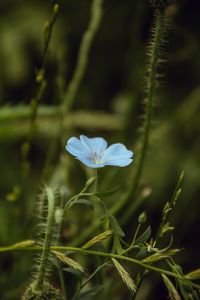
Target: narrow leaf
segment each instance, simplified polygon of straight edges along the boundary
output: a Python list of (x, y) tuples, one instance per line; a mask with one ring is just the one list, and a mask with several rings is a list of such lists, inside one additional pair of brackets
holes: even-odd
[(112, 229), (115, 233), (115, 234), (120, 236), (123, 237), (124, 237), (124, 233), (121, 228), (116, 219), (111, 213), (108, 213), (107, 216), (109, 220), (110, 224), (110, 225)]
[(89, 207), (90, 207), (93, 211), (94, 207), (91, 201), (86, 199), (78, 199), (74, 200), (71, 206), (75, 204), (81, 204), (85, 205)]
[(79, 278), (82, 276), (82, 272), (79, 271), (79, 270), (69, 267), (67, 268), (63, 268), (62, 270), (64, 271), (72, 274)]
[(96, 192), (94, 195), (98, 197), (110, 197), (114, 195), (120, 188), (120, 186), (117, 187), (110, 191), (102, 192)]
[(151, 235), (151, 226), (148, 226), (146, 230), (138, 237), (134, 244), (137, 245), (145, 242), (150, 239)]
[(87, 290), (83, 292), (79, 295), (78, 300), (88, 300), (92, 299), (93, 300), (95, 296), (99, 294), (102, 291), (103, 287), (104, 286), (97, 286), (90, 288)]

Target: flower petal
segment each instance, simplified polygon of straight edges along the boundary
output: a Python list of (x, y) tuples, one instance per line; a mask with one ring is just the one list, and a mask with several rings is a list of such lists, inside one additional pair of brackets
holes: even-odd
[(132, 159), (123, 159), (125, 160), (119, 159), (113, 159), (113, 161), (109, 160), (111, 161), (106, 162), (106, 165), (110, 165), (114, 166), (123, 167), (127, 166), (134, 160)]
[(85, 156), (87, 157), (89, 153), (88, 152), (83, 146), (81, 142), (78, 138), (74, 137), (73, 137), (69, 139), (65, 147), (68, 152), (74, 156), (78, 158), (80, 156)]
[(90, 138), (87, 137), (83, 135), (81, 135), (80, 138), (81, 142), (85, 148), (92, 152), (93, 154), (96, 153), (98, 155), (102, 153), (107, 148), (107, 144), (106, 140), (100, 137)]
[(128, 159), (132, 158), (133, 154), (133, 152), (127, 149), (124, 145), (120, 143), (116, 143), (108, 147), (105, 151), (103, 156), (103, 160), (106, 164), (110, 164), (111, 162), (114, 166), (115, 165), (114, 163), (115, 161), (117, 166), (118, 165), (117, 162), (120, 161), (128, 160)]

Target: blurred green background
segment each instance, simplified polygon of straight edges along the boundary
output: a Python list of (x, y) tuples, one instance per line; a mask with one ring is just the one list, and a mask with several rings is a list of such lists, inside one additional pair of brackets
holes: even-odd
[[(29, 108), (31, 99), (35, 96), (37, 87), (35, 76), (36, 70), (41, 67), (44, 25), (51, 12), (52, 1), (40, 1), (8, 0), (0, 2), (0, 155), (0, 245), (8, 245), (26, 239), (35, 237), (36, 212), (35, 207), (39, 187), (44, 183), (52, 182), (65, 184), (70, 191), (76, 191), (81, 188), (88, 171), (66, 155), (59, 134), (59, 119), (55, 107), (62, 102), (64, 92), (75, 68), (81, 38), (88, 25), (90, 16), (91, 0), (76, 1), (72, 0), (60, 1), (60, 11), (53, 32), (46, 67), (47, 89), (39, 106), (47, 106), (47, 110), (37, 116), (38, 133), (34, 136), (29, 157), (31, 168), (27, 176), (23, 177), (22, 166), (21, 144), (25, 141), (29, 124)], [(161, 79), (157, 95), (157, 105), (154, 112), (154, 122), (152, 130), (150, 146), (140, 186), (149, 186), (153, 192), (148, 200), (126, 224), (125, 229), (128, 237), (132, 233), (137, 215), (143, 210), (147, 211), (149, 221), (155, 229), (158, 224), (162, 208), (173, 192), (179, 174), (184, 169), (185, 175), (182, 196), (175, 210), (172, 221), (175, 226), (175, 246), (186, 249), (179, 258), (185, 272), (198, 267), (200, 262), (199, 258), (200, 244), (199, 239), (200, 221), (199, 217), (200, 161), (200, 39), (199, 31), (200, 25), (199, 11), (200, 4), (198, 0), (180, 0), (170, 7), (170, 13), (174, 16), (164, 49), (167, 60), (160, 70), (164, 75)], [(74, 103), (66, 130), (66, 139), (73, 135), (85, 134), (89, 136), (103, 136), (111, 142), (124, 142), (129, 147), (136, 145), (140, 135), (139, 130), (142, 123), (146, 48), (153, 16), (153, 10), (145, 0), (128, 0), (122, 1), (106, 0), (104, 4), (104, 15), (90, 52), (89, 64)], [(5, 253), (0, 255), (0, 299), (18, 299), (20, 293), (28, 283), (32, 263), (33, 253)], [(167, 294), (163, 285), (158, 283), (157, 277), (152, 276), (145, 281), (142, 299), (165, 299)], [(111, 168), (107, 168), (101, 172), (108, 182), (114, 177), (125, 188), (129, 169), (115, 171)], [(42, 173), (47, 162), (47, 153), (53, 152), (44, 177), (41, 182)], [(67, 242), (73, 232), (76, 223), (72, 226), (68, 225)], [(122, 291), (121, 299), (126, 299)]]

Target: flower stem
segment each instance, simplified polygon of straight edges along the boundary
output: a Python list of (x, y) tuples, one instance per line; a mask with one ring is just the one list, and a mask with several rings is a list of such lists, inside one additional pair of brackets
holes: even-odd
[(98, 169), (95, 169), (95, 178), (94, 191), (93, 193), (96, 193), (97, 192), (98, 178)]
[[(136, 172), (133, 180), (133, 184), (120, 200), (116, 202), (111, 208), (111, 211), (114, 215), (119, 213), (127, 202), (135, 193), (138, 187), (141, 177), (148, 148), (149, 144), (149, 139), (152, 120), (153, 108), (155, 104), (156, 91), (157, 83), (157, 68), (159, 64), (160, 58), (160, 49), (163, 43), (163, 39), (165, 34), (166, 27), (165, 16), (165, 12), (161, 9), (156, 13), (154, 22), (155, 24), (152, 29), (152, 33), (149, 50), (149, 58), (147, 82), (147, 99), (145, 107), (145, 113), (143, 127), (142, 142), (140, 155), (138, 161)], [(134, 212), (142, 203), (145, 198), (143, 197), (138, 197), (135, 202), (134, 200), (123, 213), (122, 218), (122, 223), (125, 224), (129, 218)], [(100, 225), (99, 223), (94, 223), (93, 226), (86, 230), (78, 237), (73, 241), (73, 245), (78, 245), (82, 243), (85, 239), (97, 230)]]

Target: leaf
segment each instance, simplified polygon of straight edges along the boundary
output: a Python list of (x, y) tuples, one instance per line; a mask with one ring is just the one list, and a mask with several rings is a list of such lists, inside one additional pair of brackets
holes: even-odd
[(121, 242), (118, 235), (115, 234), (114, 236), (113, 247), (113, 251), (111, 252), (115, 252), (120, 255), (121, 254), (122, 254), (124, 250), (123, 249), (121, 243)]
[(72, 206), (75, 204), (81, 204), (85, 205), (89, 207), (90, 207), (93, 211), (94, 207), (91, 201), (86, 199), (76, 199), (76, 201), (75, 199), (71, 205)]
[(110, 197), (114, 195), (120, 188), (120, 186), (117, 187), (110, 191), (104, 192), (95, 192), (94, 195), (98, 197)]
[(182, 299), (186, 300), (190, 300), (190, 299), (194, 300), (198, 300), (200, 298), (194, 294), (196, 294), (194, 289), (193, 288), (191, 284), (184, 276), (182, 268), (180, 265), (176, 264), (173, 262), (168, 261), (168, 263), (174, 273), (178, 274), (184, 277), (182, 279), (176, 279), (178, 285), (182, 295)]
[(166, 275), (162, 274), (162, 277), (166, 287), (169, 293), (169, 296), (171, 300), (181, 300), (181, 298), (178, 292), (175, 287), (171, 281)]
[(190, 280), (196, 280), (200, 279), (200, 269), (195, 269), (197, 270), (192, 271), (185, 275), (186, 278)]
[(116, 219), (109, 211), (107, 214), (108, 220), (109, 218), (110, 225), (115, 234), (119, 236), (124, 237), (124, 233), (121, 228)]
[(142, 259), (146, 257), (147, 257), (148, 254), (147, 249), (144, 245), (142, 247), (138, 252), (136, 256), (137, 259)]
[(62, 270), (64, 271), (72, 274), (75, 275), (75, 276), (80, 278), (82, 276), (82, 272), (79, 271), (79, 270), (69, 267), (67, 268), (63, 268)]
[(137, 288), (135, 284), (129, 274), (124, 268), (116, 259), (112, 258), (113, 263), (117, 270), (119, 274), (123, 281), (129, 289), (131, 291), (135, 293), (137, 290)]
[(150, 239), (151, 235), (151, 226), (148, 226), (146, 230), (137, 238), (134, 244), (135, 245), (137, 245), (145, 242)]
[(85, 249), (89, 248), (97, 243), (98, 243), (106, 239), (111, 235), (113, 231), (112, 230), (108, 230), (94, 237), (83, 246), (82, 248)]
[(93, 300), (96, 295), (100, 293), (103, 289), (103, 288), (102, 284), (101, 286), (97, 286), (89, 289), (81, 293), (78, 298), (80, 300), (91, 300), (89, 299)]
[(59, 260), (63, 262), (63, 263), (68, 265), (76, 270), (80, 271), (80, 272), (84, 273), (84, 268), (77, 262), (71, 258), (68, 257), (61, 252), (53, 250), (52, 252)]
[(151, 255), (142, 260), (142, 262), (146, 263), (150, 263), (162, 260), (163, 259), (167, 258), (176, 254), (177, 253), (181, 251), (180, 249), (173, 249), (169, 250), (165, 252), (158, 252)]

